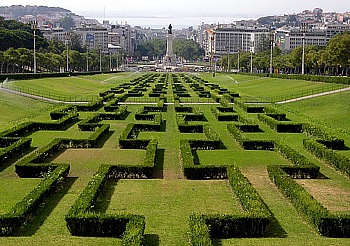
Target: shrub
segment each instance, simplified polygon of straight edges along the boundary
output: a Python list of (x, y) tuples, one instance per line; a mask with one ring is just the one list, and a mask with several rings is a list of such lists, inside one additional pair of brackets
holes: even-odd
[(329, 164), (333, 166), (338, 170), (350, 177), (350, 159), (334, 151), (329, 149), (325, 146), (312, 139), (308, 139), (303, 141), (303, 143), (304, 147), (314, 155), (319, 158), (323, 160)]
[(335, 150), (341, 150), (345, 148), (344, 140), (337, 137), (332, 134), (331, 130), (325, 128), (315, 124), (311, 123), (304, 123), (303, 126), (303, 131), (307, 134), (316, 138), (317, 138), (317, 141), (325, 145), (329, 148)]

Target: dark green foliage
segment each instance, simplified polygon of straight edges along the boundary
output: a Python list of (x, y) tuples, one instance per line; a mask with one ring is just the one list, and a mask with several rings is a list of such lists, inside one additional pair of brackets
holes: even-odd
[(94, 208), (96, 201), (104, 186), (109, 177), (110, 172), (113, 167), (106, 165), (102, 165), (90, 181), (68, 212), (65, 218), (70, 233), (75, 236), (102, 237), (119, 237), (123, 236), (123, 245), (130, 243), (133, 245), (142, 245), (145, 226), (145, 220), (143, 216), (125, 214), (115, 215), (101, 214), (94, 212), (93, 208)]
[(0, 165), (4, 164), (5, 163), (9, 160), (13, 158), (15, 158), (23, 156), (24, 152), (30, 148), (31, 143), (32, 139), (24, 138), (0, 138), (0, 148), (5, 148), (1, 150), (0, 151)]
[(26, 122), (9, 129), (1, 133), (1, 136), (8, 137), (22, 137), (26, 135), (30, 134), (36, 131), (43, 130), (61, 130), (73, 123), (77, 120), (78, 114), (75, 112), (71, 112), (54, 122)]
[(334, 83), (341, 84), (345, 84), (349, 85), (350, 83), (350, 81), (348, 77), (344, 77), (338, 76), (340, 77), (327, 76), (323, 76), (307, 75), (293, 74), (295, 75), (287, 74), (269, 74), (270, 77), (275, 78), (289, 79), (296, 80), (304, 80), (318, 82)]
[(76, 111), (76, 107), (74, 106), (68, 105), (64, 105), (54, 111), (50, 112), (51, 121), (52, 120), (58, 120), (68, 115), (68, 114)]
[(264, 113), (264, 106), (258, 106), (251, 104), (246, 103), (242, 100), (236, 99), (235, 101), (235, 105), (237, 105), (247, 112), (248, 113)]
[(99, 100), (90, 102), (87, 104), (78, 104), (74, 106), (76, 107), (78, 111), (96, 111), (100, 109), (102, 106), (103, 108), (103, 99), (101, 99)]
[(293, 149), (289, 146), (281, 143), (279, 142), (275, 142), (275, 151), (282, 155), (285, 158), (292, 162), (295, 165), (292, 167), (286, 166), (280, 167), (289, 175), (294, 178), (301, 178), (303, 179), (308, 178), (312, 178), (314, 179), (318, 177), (320, 167), (319, 167), (310, 161), (305, 157), (301, 154)]
[(333, 135), (333, 134), (330, 129), (325, 129), (325, 127), (311, 123), (304, 123), (303, 126), (303, 130), (306, 134), (316, 138), (318, 142), (319, 142), (325, 145), (329, 148), (335, 150), (341, 150), (345, 148), (344, 140), (337, 137)]
[(238, 115), (233, 113), (234, 111), (232, 107), (212, 107), (211, 110), (212, 112), (218, 120), (219, 121), (238, 121), (239, 116)]
[(268, 208), (259, 195), (249, 182), (236, 167), (229, 167), (227, 170), (227, 175), (232, 189), (242, 205), (245, 214), (233, 215), (224, 215), (220, 214), (204, 215), (198, 215), (194, 214), (190, 216), (190, 226), (192, 245), (212, 245), (208, 237), (215, 238), (252, 237), (260, 237), (264, 235), (271, 220), (272, 215)]
[(350, 175), (350, 159), (344, 156), (339, 153), (327, 148), (325, 145), (321, 144), (316, 141), (312, 139), (308, 139), (303, 141), (303, 143), (304, 147), (314, 155), (319, 158), (323, 160), (329, 164), (333, 166), (338, 170), (345, 174), (349, 177)]
[(0, 236), (7, 236), (12, 235), (18, 231), (38, 210), (43, 202), (54, 192), (56, 188), (58, 183), (68, 175), (69, 171), (69, 165), (61, 165), (56, 168), (44, 178), (36, 188), (35, 188), (25, 197), (13, 207), (12, 207), (8, 213), (0, 215)]
[(210, 238), (208, 227), (205, 222), (204, 218), (200, 215), (192, 214), (189, 219), (190, 231), (191, 245), (194, 246), (211, 246), (212, 242)]
[(212, 238), (242, 238), (259, 237), (263, 236), (266, 231), (267, 227), (270, 223), (269, 218), (262, 217), (262, 218), (246, 215), (247, 216), (237, 215), (202, 215), (209, 229), (209, 233)]
[(236, 140), (240, 145), (240, 146), (246, 150), (273, 150), (274, 148), (274, 141), (268, 140), (250, 140), (243, 135), (238, 126), (232, 124), (226, 125), (229, 132)]
[(258, 119), (266, 123), (270, 127), (274, 130), (278, 132), (291, 133), (301, 133), (303, 129), (302, 124), (299, 123), (285, 122), (277, 120), (274, 118), (264, 114), (258, 114)]
[(323, 217), (327, 217), (328, 213), (327, 209), (323, 207), (321, 203), (314, 199), (303, 187), (299, 185), (286, 173), (278, 166), (268, 166), (268, 171), (270, 179), (275, 183), (282, 193), (288, 197), (299, 211), (303, 212), (308, 218), (312, 222), (316, 224), (318, 223), (318, 218)]
[(272, 215), (268, 208), (246, 177), (243, 176), (243, 175), (237, 167), (229, 167), (227, 171), (231, 187), (234, 192), (239, 199), (241, 204), (245, 211), (249, 212), (249, 214), (255, 218), (268, 218), (272, 217)]

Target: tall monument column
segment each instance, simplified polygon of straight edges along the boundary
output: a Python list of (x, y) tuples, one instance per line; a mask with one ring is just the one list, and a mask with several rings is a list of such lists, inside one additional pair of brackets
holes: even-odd
[(166, 66), (175, 66), (176, 64), (176, 60), (175, 56), (173, 52), (173, 38), (172, 29), (172, 25), (170, 24), (168, 28), (167, 43), (167, 49), (166, 54), (163, 60), (163, 65)]

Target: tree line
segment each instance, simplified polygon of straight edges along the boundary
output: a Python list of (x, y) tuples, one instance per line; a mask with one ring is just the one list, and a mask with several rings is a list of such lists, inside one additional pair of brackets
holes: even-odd
[[(314, 46), (314, 45), (305, 47), (305, 73), (314, 75), (343, 76), (350, 76), (350, 32), (344, 32), (333, 37), (325, 47)], [(298, 47), (290, 51), (282, 52), (276, 45), (273, 49), (273, 68), (275, 72), (290, 74), (300, 74), (302, 71), (302, 57), (303, 49), (302, 47)], [(240, 52), (240, 54), (235, 54), (225, 55), (220, 58), (217, 65), (223, 67), (224, 70), (230, 70), (240, 68), (241, 71), (250, 71), (251, 63), (251, 56), (250, 52)], [(265, 49), (261, 50), (257, 53), (253, 54), (252, 64), (255, 72), (268, 73), (270, 66), (270, 52), (269, 45), (265, 45)], [(238, 65), (238, 55), (240, 64)], [(229, 64), (231, 68), (227, 68)]]

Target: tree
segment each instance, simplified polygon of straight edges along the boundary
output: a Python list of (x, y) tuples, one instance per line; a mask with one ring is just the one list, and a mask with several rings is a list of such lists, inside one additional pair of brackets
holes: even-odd
[(74, 26), (75, 24), (73, 19), (71, 19), (73, 18), (69, 16), (65, 16), (65, 17), (60, 19), (58, 22), (63, 29), (67, 30), (71, 30)]
[(326, 49), (329, 53), (330, 55), (330, 59), (333, 66), (336, 66), (336, 75), (339, 75), (340, 73), (339, 69), (341, 68), (342, 69), (341, 74), (344, 75), (349, 75), (350, 57), (350, 34), (349, 32), (345, 32), (335, 36), (331, 39), (327, 45)]

